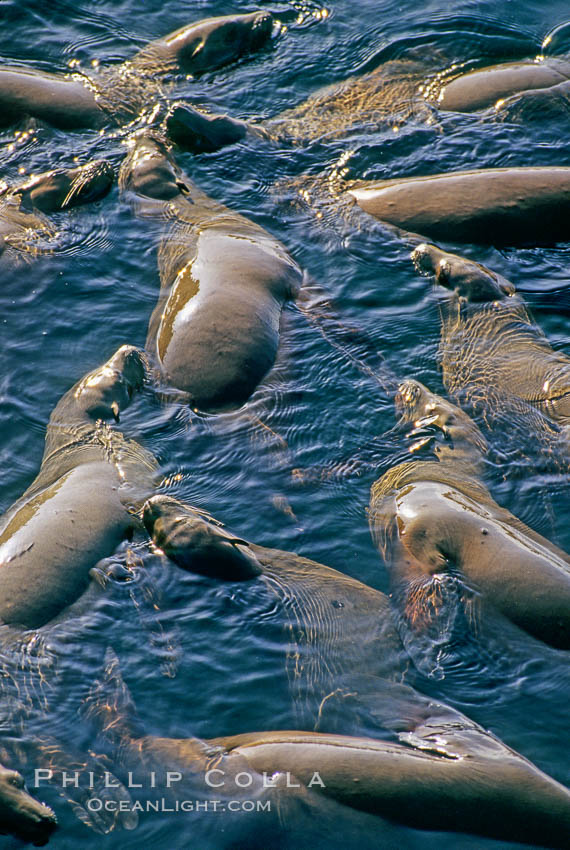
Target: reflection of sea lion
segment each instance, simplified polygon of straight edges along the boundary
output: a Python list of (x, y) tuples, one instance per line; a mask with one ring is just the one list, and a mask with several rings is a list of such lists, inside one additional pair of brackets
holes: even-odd
[(556, 648), (570, 649), (570, 557), (495, 503), (479, 476), (484, 440), (476, 427), (462, 411), (429, 391), (416, 381), (407, 381), (400, 387), (399, 398), (403, 407), (403, 422), (415, 424), (413, 433), (421, 435), (433, 428), (443, 439), (436, 444), (437, 462), (415, 460), (395, 466), (372, 486), (370, 506), (371, 533), (387, 564), (396, 595), (402, 602), (406, 619), (413, 627), (420, 628), (433, 617), (446, 617), (446, 604), (457, 605), (462, 594), (467, 607), (474, 602), (474, 594), (462, 582), (479, 592), (519, 627)]
[(445, 386), (452, 395), (462, 394), (463, 398), (487, 394), (490, 403), (500, 407), (502, 397), (510, 396), (532, 405), (559, 425), (570, 425), (570, 359), (562, 352), (553, 350), (543, 333), (533, 321), (520, 297), (511, 283), (482, 265), (442, 250), (432, 245), (422, 244), (413, 251), (412, 258), (419, 270), (434, 274), (437, 282), (451, 292), (442, 309), (442, 335), (440, 351)]
[(39, 802), (27, 793), (22, 776), (17, 772), (0, 765), (0, 833), (13, 835), (23, 841), (32, 843), (39, 846), (46, 843), (57, 824), (56, 817), (50, 808)]
[[(165, 770), (174, 771), (181, 781), (159, 791), (171, 799), (194, 797), (226, 801), (247, 794), (248, 799), (274, 799), (277, 830), (291, 830), (296, 822), (295, 800), (314, 796), (319, 815), (319, 797), (416, 829), (455, 831), (544, 846), (561, 847), (570, 839), (570, 792), (474, 723), (441, 705), (431, 703), (432, 717), (418, 724), (413, 733), (400, 735), (407, 745), (372, 739), (296, 731), (264, 731), (211, 739), (134, 736), (132, 730), (132, 706), (114, 660), (107, 665), (106, 682), (96, 684), (88, 702), (90, 716), (98, 720), (116, 746), (122, 766), (141, 779), (152, 772), (163, 777)], [(109, 693), (109, 681), (120, 679), (114, 693)], [(254, 819), (249, 829), (254, 833), (259, 820)]]
[(32, 116), (64, 130), (86, 127), (98, 127), (136, 117), (143, 108), (148, 107), (149, 97), (156, 88), (153, 77), (175, 70), (196, 73), (219, 68), (247, 53), (258, 49), (267, 43), (271, 35), (273, 23), (270, 13), (258, 12), (250, 14), (211, 18), (188, 25), (150, 44), (127, 62), (114, 68), (103, 69), (98, 76), (73, 75), (68, 77), (19, 68), (0, 68), (0, 125), (7, 126), (26, 116)]
[(163, 240), (159, 252), (161, 295), (150, 322), (147, 347), (159, 364), (167, 383), (189, 394), (194, 406), (211, 411), (238, 407), (245, 402), (274, 363), (278, 346), (281, 311), (287, 299), (295, 297), (302, 283), (302, 272), (280, 243), (259, 226), (214, 201), (192, 185), (178, 169), (161, 144), (145, 136), (139, 138), (121, 170), (120, 185), (133, 193), (137, 209), (144, 215), (174, 219), (174, 224)]
[(381, 220), (400, 228), (437, 239), (497, 245), (549, 244), (570, 239), (570, 167), (528, 167), (478, 170), (355, 184), (347, 193), (363, 210)]
[(141, 354), (133, 346), (122, 346), (108, 362), (84, 378), (63, 396), (52, 413), (47, 429), (45, 450), (38, 478), (0, 520), (0, 621), (33, 629), (51, 620), (77, 599), (89, 585), (89, 571), (102, 558), (111, 554), (133, 527), (135, 520), (129, 509), (136, 500), (139, 486), (143, 494), (151, 485), (152, 461), (142, 448), (113, 431), (100, 420), (114, 418), (128, 405), (132, 396), (142, 385), (144, 370)]
[(113, 169), (108, 162), (100, 160), (90, 162), (85, 165), (66, 170), (62, 169), (54, 170), (35, 175), (13, 187), (3, 186), (0, 195), (0, 251), (7, 247), (28, 251), (38, 250), (35, 243), (38, 233), (48, 237), (53, 235), (49, 221), (40, 213), (51, 213), (99, 200), (110, 190), (114, 177)]

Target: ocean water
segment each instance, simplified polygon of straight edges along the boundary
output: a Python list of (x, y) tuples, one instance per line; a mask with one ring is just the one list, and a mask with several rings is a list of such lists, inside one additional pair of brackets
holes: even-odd
[[(121, 418), (121, 429), (158, 457), (160, 489), (211, 513), (240, 536), (266, 546), (295, 551), (387, 592), (388, 577), (370, 538), (366, 513), (370, 486), (406, 449), (392, 431), (396, 418), (386, 379), (415, 377), (440, 393), (438, 299), (428, 279), (415, 273), (406, 239), (364, 216), (359, 221), (306, 203), (298, 192), (307, 175), (320, 180), (344, 167), (348, 178), (379, 179), (479, 167), (570, 165), (567, 124), (559, 120), (501, 123), (474, 115), (442, 115), (433, 123), (413, 115), (402, 126), (355, 124), (349, 131), (291, 145), (249, 139), (213, 154), (176, 153), (177, 161), (201, 190), (260, 224), (281, 240), (333, 306), (335, 319), (326, 335), (316, 313), (291, 305), (284, 312), (278, 362), (242, 412), (208, 417), (156, 397), (149, 386)], [(171, 96), (245, 119), (265, 120), (297, 105), (320, 88), (364, 72), (388, 58), (442, 51), (460, 61), (486, 63), (538, 54), (543, 37), (568, 16), (568, 4), (552, 0), (457, 0), (264, 3), (81, 0), (41, 2), (0, 2), (0, 58), (3, 63), (61, 73), (122, 62), (144, 45), (192, 20), (258, 8), (273, 11), (283, 22), (281, 34), (261, 53), (216, 72), (172, 81)], [(3, 731), (23, 738), (47, 734), (82, 751), (106, 749), (103, 739), (81, 711), (109, 647), (116, 654), (131, 700), (124, 706), (147, 735), (208, 738), (274, 728), (295, 728), (296, 716), (285, 669), (288, 644), (272, 625), (272, 614), (254, 594), (178, 571), (150, 551), (142, 537), (116, 558), (133, 564), (132, 582), (112, 582), (70, 619), (46, 629), (17, 691), (35, 688), (27, 721), (15, 733), (7, 710)], [(3, 285), (0, 294), (0, 403), (1, 513), (8, 508), (33, 480), (39, 468), (48, 416), (63, 393), (126, 342), (144, 347), (148, 320), (158, 295), (157, 248), (162, 226), (135, 218), (115, 186), (103, 201), (52, 217), (58, 233), (49, 252), (23, 258), (9, 251), (2, 258)], [(504, 643), (495, 631), (482, 658), (455, 665), (443, 679), (418, 671), (412, 683), (472, 717), (562, 783), (569, 783), (567, 751), (570, 687), (565, 656), (505, 631)], [(285, 815), (277, 831), (261, 839), (248, 813), (236, 828), (208, 812), (146, 814), (132, 832), (118, 827), (104, 835), (81, 823), (57, 788), (46, 786), (40, 795), (56, 809), (61, 827), (49, 843), (55, 848), (202, 848), (263, 846), (463, 848), (514, 846), (470, 836), (416, 831), (326, 805)], [(516, 283), (553, 346), (569, 351), (570, 251), (567, 245), (502, 249), (446, 245), (493, 268)], [(13, 183), (28, 174), (104, 156), (119, 170), (130, 128), (65, 133), (41, 124), (24, 124), (0, 131), (2, 178)], [(570, 549), (570, 508), (564, 479), (534, 473), (531, 459), (523, 474), (497, 462), (488, 482), (497, 501), (566, 550)], [(18, 766), (31, 786), (34, 762)], [(13, 839), (0, 837), (0, 847), (16, 846)]]

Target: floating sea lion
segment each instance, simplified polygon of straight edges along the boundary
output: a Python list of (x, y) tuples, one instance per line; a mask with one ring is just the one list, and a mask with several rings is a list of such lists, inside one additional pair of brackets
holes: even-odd
[(47, 806), (33, 798), (26, 790), (22, 776), (18, 772), (0, 765), (0, 833), (12, 835), (23, 841), (33, 843), (36, 847), (46, 844), (57, 825), (57, 820), (53, 811)]
[(439, 109), (461, 112), (477, 111), (495, 105), (499, 101), (509, 97), (516, 97), (518, 93), (546, 89), (552, 89), (560, 85), (564, 85), (570, 81), (570, 60), (552, 57), (537, 59), (529, 59), (521, 62), (500, 64), (473, 70), (467, 73), (450, 72), (448, 77), (444, 74), (438, 75), (437, 83), (426, 89), (426, 99), (436, 102)]
[(412, 460), (391, 469), (372, 485), (369, 518), (372, 536), (386, 562), (394, 592), (408, 625), (419, 630), (430, 625), (433, 619), (443, 622), (448, 615), (447, 606), (463, 605), (467, 619), (476, 613), (479, 593), (516, 625), (552, 647), (570, 649), (570, 557), (495, 502), (481, 479), (481, 466), (486, 445), (483, 436), (466, 414), (449, 402), (432, 393), (417, 381), (407, 381), (399, 387), (398, 401), (403, 410), (401, 423), (414, 423), (411, 433), (421, 439), (412, 449), (421, 448), (422, 442), (436, 440), (435, 450), (436, 460)]
[(148, 136), (137, 137), (120, 173), (120, 187), (132, 196), (137, 212), (143, 215), (175, 220), (160, 244), (158, 260), (162, 292), (149, 324), (147, 349), (159, 366), (167, 383), (189, 395), (192, 405), (207, 411), (234, 409), (244, 404), (274, 363), (278, 347), (281, 312), (287, 300), (295, 297), (303, 281), (302, 271), (281, 244), (261, 227), (214, 201), (194, 186), (178, 169), (162, 143)]
[(360, 182), (346, 192), (364, 211), (383, 221), (408, 231), (437, 239), (504, 246), (508, 245), (551, 244), (570, 239), (570, 167), (525, 167), (476, 170), (372, 182)]
[(55, 618), (84, 592), (89, 584), (91, 568), (101, 559), (111, 554), (137, 523), (133, 507), (138, 497), (143, 499), (152, 486), (153, 459), (141, 447), (110, 428), (101, 420), (116, 419), (142, 385), (144, 374), (143, 358), (136, 348), (124, 345), (103, 366), (87, 375), (62, 397), (52, 413), (47, 429), (45, 451), (37, 478), (0, 521), (0, 622), (29, 629), (41, 626)]
[(442, 334), (440, 350), (444, 384), (452, 396), (460, 395), (465, 399), (485, 395), (490, 405), (500, 407), (502, 398), (509, 395), (535, 407), (560, 426), (570, 426), (570, 358), (562, 352), (553, 350), (541, 329), (536, 325), (512, 283), (478, 263), (444, 251), (433, 245), (422, 244), (413, 251), (412, 258), (418, 270), (435, 275), (436, 282), (450, 291), (450, 296), (442, 305)]
[[(259, 546), (237, 538), (203, 514), (175, 499), (162, 495), (153, 497), (144, 504), (143, 521), (153, 540), (168, 557), (184, 569), (228, 581), (252, 582), (252, 593), (268, 597), (268, 605), (275, 613), (278, 624), (295, 644), (295, 650), (288, 654), (288, 673), (299, 723), (312, 725), (318, 720), (322, 699), (336, 690), (344, 676), (368, 675), (370, 688), (384, 694), (398, 689), (405, 663), (401, 642), (395, 630), (389, 603), (385, 595), (335, 570), (293, 553)], [(410, 694), (413, 702), (414, 691), (404, 688)]]
[(150, 44), (128, 61), (116, 67), (104, 69), (98, 74), (74, 74), (67, 77), (17, 67), (0, 69), (0, 125), (8, 126), (27, 116), (32, 116), (63, 130), (74, 130), (88, 127), (97, 128), (135, 118), (148, 104), (153, 94), (160, 93), (155, 77), (174, 71), (194, 74), (217, 69), (264, 46), (272, 36), (273, 18), (267, 11), (213, 18), (190, 24)]
[[(465, 832), (477, 835), (544, 846), (563, 847), (570, 836), (570, 792), (477, 725), (441, 704), (430, 702), (431, 717), (418, 722), (413, 732), (400, 734), (404, 744), (373, 739), (297, 731), (264, 731), (211, 739), (157, 737), (133, 734), (133, 705), (117, 670), (116, 657), (109, 660), (104, 681), (96, 683), (87, 703), (89, 715), (101, 725), (114, 744), (122, 767), (141, 780), (151, 774), (164, 777), (166, 769), (179, 780), (159, 789), (168, 799), (215, 798), (223, 803), (229, 797), (248, 795), (248, 799), (274, 799), (279, 831), (294, 828), (296, 813), (293, 805), (298, 795), (323, 797), (362, 812), (417, 829)], [(249, 827), (254, 833), (257, 819)], [(109, 687), (115, 678), (114, 693)]]
[[(36, 241), (38, 234), (53, 237), (53, 229), (49, 221), (41, 213), (52, 213), (99, 200), (109, 192), (114, 179), (113, 167), (106, 160), (96, 160), (71, 169), (57, 169), (34, 175), (21, 183), (11, 187), (5, 184), (0, 188), (0, 253), (7, 247), (27, 251), (37, 250)], [(29, 238), (31, 234), (35, 235), (33, 241)]]
[[(202, 513), (170, 497), (154, 496), (146, 503), (143, 510), (143, 521), (154, 541), (168, 557), (184, 569), (214, 576), (224, 575), (226, 581), (231, 580), (231, 558), (234, 562), (233, 581), (245, 582), (239, 593), (249, 599), (248, 608), (256, 609), (261, 604), (273, 612), (271, 621), (285, 630), (291, 646), (287, 656), (287, 669), (295, 713), (295, 725), (326, 731), (383, 737), (387, 731), (412, 730), (434, 713), (428, 702), (413, 688), (403, 682), (410, 658), (390, 602), (384, 594), (326, 566), (293, 553), (264, 547), (238, 540)], [(513, 659), (521, 646), (526, 660), (529, 638), (482, 602), (478, 609), (478, 652), (490, 658), (489, 650), (504, 656), (507, 643)], [(216, 527), (209, 540), (220, 540), (217, 554), (211, 544), (209, 552), (209, 567), (202, 554), (206, 523)], [(483, 440), (476, 426), (459, 410), (459, 415), (475, 440)], [(535, 651), (558, 656), (549, 647), (539, 648), (534, 644)], [(475, 453), (466, 441), (466, 460)], [(506, 680), (510, 674), (502, 667), (499, 674)], [(417, 666), (421, 671), (425, 667), (423, 655)]]

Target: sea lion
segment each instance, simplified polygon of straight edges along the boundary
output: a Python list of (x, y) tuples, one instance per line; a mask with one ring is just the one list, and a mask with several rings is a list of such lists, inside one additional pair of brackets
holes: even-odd
[(272, 366), (277, 354), (281, 313), (286, 301), (295, 297), (302, 285), (303, 274), (282, 244), (259, 226), (214, 201), (194, 186), (180, 171), (161, 142), (145, 134), (136, 138), (132, 150), (121, 168), (119, 179), (121, 189), (130, 195), (138, 214), (169, 219), (174, 222), (160, 244), (158, 261), (161, 283), (160, 297), (149, 324), (147, 349), (158, 365), (166, 383), (188, 394), (192, 405), (208, 412), (234, 409), (244, 404)]
[(570, 426), (570, 358), (560, 351), (553, 350), (541, 329), (535, 323), (512, 283), (480, 264), (424, 243), (413, 250), (412, 259), (418, 270), (435, 275), (436, 282), (450, 291), (450, 296), (442, 305), (442, 330), (440, 353), (444, 383), (450, 394), (467, 400), (471, 397), (487, 395), (489, 404), (500, 408), (502, 397), (514, 397), (534, 407), (559, 426)]
[[(288, 653), (287, 668), (290, 689), (294, 698), (297, 722), (313, 726), (319, 720), (322, 700), (338, 688), (344, 677), (361, 674), (370, 678), (362, 685), (385, 695), (401, 688), (397, 684), (405, 667), (404, 651), (393, 622), (389, 602), (385, 595), (331, 568), (290, 552), (259, 546), (235, 537), (206, 515), (171, 497), (160, 495), (147, 500), (143, 509), (143, 521), (150, 536), (165, 555), (184, 569), (228, 581), (249, 582), (253, 594), (261, 597), (270, 609), (274, 610), (278, 628), (283, 629), (296, 648)], [(404, 687), (411, 697), (414, 702), (414, 691)], [(204, 546), (204, 540), (208, 540), (208, 552)]]
[(212, 18), (190, 24), (146, 46), (129, 61), (117, 66), (86, 74), (73, 74), (67, 77), (17, 67), (0, 69), (0, 126), (8, 126), (27, 116), (32, 116), (62, 130), (103, 127), (110, 124), (119, 124), (137, 117), (141, 110), (148, 106), (149, 98), (160, 93), (155, 77), (174, 71), (195, 74), (217, 69), (266, 45), (272, 35), (273, 17), (265, 11)]
[(373, 182), (360, 181), (346, 193), (363, 210), (377, 218), (399, 228), (436, 239), (504, 246), (551, 244), (570, 239), (570, 167), (525, 167), (465, 171)]
[(0, 190), (0, 252), (7, 248), (30, 252), (37, 251), (37, 236), (53, 237), (54, 232), (50, 222), (43, 214), (56, 212), (99, 200), (109, 192), (114, 180), (113, 167), (105, 160), (94, 160), (83, 165), (69, 169), (55, 169), (32, 176), (15, 186), (1, 185)]
[(570, 649), (570, 557), (495, 502), (481, 479), (481, 466), (486, 444), (481, 433), (465, 413), (449, 402), (432, 393), (417, 381), (406, 381), (400, 386), (397, 400), (402, 409), (401, 424), (414, 424), (410, 434), (421, 439), (411, 450), (421, 448), (424, 441), (435, 442), (435, 460), (411, 460), (388, 470), (371, 488), (369, 516), (371, 534), (387, 565), (395, 598), (402, 609), (407, 625), (419, 630), (430, 625), (433, 618), (442, 623), (448, 615), (448, 606), (463, 605), (468, 620), (476, 611), (480, 594), (521, 629), (556, 648)]
[(57, 825), (57, 819), (52, 809), (38, 801), (27, 792), (22, 776), (17, 771), (9, 769), (0, 764), (0, 833), (12, 835), (23, 841), (33, 843), (36, 847), (46, 844)]
[[(133, 706), (117, 667), (116, 657), (110, 656), (103, 682), (96, 682), (87, 701), (87, 714), (100, 725), (112, 742), (121, 767), (141, 783), (150, 775), (164, 777), (166, 768), (178, 781), (161, 784), (160, 793), (172, 800), (188, 798), (217, 799), (226, 812), (225, 799), (246, 794), (249, 800), (274, 799), (278, 830), (293, 828), (297, 812), (291, 807), (299, 796), (319, 795), (353, 809), (417, 829), (465, 832), (482, 836), (558, 848), (564, 846), (570, 836), (570, 792), (475, 723), (437, 703), (429, 703), (431, 716), (417, 723), (413, 733), (401, 732), (403, 744), (367, 738), (296, 731), (263, 731), (209, 739), (160, 737), (133, 733)], [(257, 819), (249, 827), (255, 832)]]
[[(217, 555), (211, 547), (209, 570), (203, 556), (204, 522), (215, 523), (213, 519), (169, 496), (153, 496), (143, 507), (143, 520), (150, 535), (166, 556), (185, 569), (194, 571), (193, 555), (197, 555), (200, 574), (220, 575), (219, 560), (223, 562), (225, 580), (241, 581), (240, 598), (248, 598), (247, 609), (273, 612), (271, 618), (264, 617), (263, 625), (273, 632), (276, 625), (284, 631), (290, 644), (286, 666), (297, 726), (321, 731), (385, 737), (386, 731), (412, 730), (434, 712), (423, 696), (403, 681), (409, 668), (409, 625), (403, 630), (386, 595), (324, 565), (290, 552), (239, 542), (229, 546), (220, 535), (212, 535), (211, 540), (221, 540)], [(503, 658), (507, 650), (510, 657), (528, 658), (528, 637), (483, 600), (477, 606), (478, 622), (477, 634), (471, 641), (477, 653), (495, 668), (494, 654)], [(441, 650), (441, 642), (430, 645), (433, 628), (418, 657), (416, 643), (411, 648), (414, 665), (423, 673), (435, 650)], [(483, 438), (465, 414), (461, 418), (476, 441)], [(534, 644), (533, 651), (557, 655), (551, 648)], [(511, 675), (502, 667), (497, 674), (505, 680)], [(244, 560), (250, 564), (250, 578), (246, 575)], [(235, 564), (233, 578), (230, 569), (232, 556)], [(466, 453), (471, 457), (472, 447), (466, 444)], [(461, 600), (452, 599), (458, 609)]]
[(481, 68), (465, 73), (450, 72), (448, 79), (444, 73), (438, 76), (436, 85), (429, 86), (426, 92), (426, 99), (437, 102), (438, 108), (449, 111), (465, 112), (478, 111), (495, 105), (500, 101), (510, 97), (516, 97), (518, 93), (555, 88), (570, 81), (570, 60), (552, 57), (542, 57), (518, 62), (501, 64)]
[(101, 420), (118, 419), (120, 411), (127, 407), (134, 393), (141, 389), (144, 376), (144, 361), (139, 351), (132, 346), (122, 346), (104, 365), (87, 375), (62, 397), (52, 413), (47, 427), (45, 451), (38, 476), (26, 491), (0, 520), (0, 623), (29, 629), (39, 627), (52, 620), (83, 594), (90, 582), (90, 570), (100, 559), (111, 554), (137, 524), (134, 508), (138, 494), (143, 499), (152, 486), (153, 458), (135, 443), (126, 440)]
[[(249, 136), (292, 143), (342, 135), (357, 125), (398, 129), (404, 123), (411, 120), (434, 125), (440, 111), (473, 112), (492, 108), (492, 113), (522, 120), (526, 115), (525, 105), (538, 93), (543, 111), (559, 100), (558, 110), (570, 109), (570, 58), (553, 54), (568, 52), (566, 23), (553, 30), (544, 40), (541, 55), (528, 58), (529, 42), (523, 38), (518, 45), (511, 32), (504, 42), (505, 61), (490, 65), (485, 60), (485, 42), (481, 42), (482, 55), (477, 57), (477, 33), (465, 33), (450, 44), (433, 42), (421, 51), (415, 43), (402, 48), (397, 42), (384, 48), (376, 61), (378, 67), (315, 92), (306, 101), (262, 122), (244, 122), (225, 115), (211, 114), (189, 104), (174, 104), (166, 119), (169, 136), (179, 145), (194, 152), (213, 151)], [(506, 35), (496, 32), (494, 38)], [(518, 61), (507, 61), (514, 55)]]

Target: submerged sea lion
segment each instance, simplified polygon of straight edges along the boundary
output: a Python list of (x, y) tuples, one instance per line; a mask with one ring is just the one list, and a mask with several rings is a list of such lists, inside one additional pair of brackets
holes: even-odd
[[(141, 781), (149, 775), (164, 776), (166, 769), (176, 772), (178, 782), (159, 789), (169, 799), (214, 798), (222, 803), (221, 811), (227, 811), (225, 800), (246, 795), (249, 800), (274, 799), (277, 830), (292, 830), (296, 821), (295, 800), (309, 796), (318, 801), (319, 797), (416, 829), (455, 831), (544, 846), (563, 847), (570, 836), (570, 792), (476, 724), (441, 704), (424, 700), (427, 716), (416, 720), (413, 732), (401, 731), (400, 738), (405, 744), (367, 738), (296, 731), (264, 731), (204, 740), (193, 738), (170, 738), (133, 734), (133, 705), (117, 670), (116, 657), (109, 660), (104, 681), (96, 684), (87, 702), (88, 714), (101, 725), (115, 746), (120, 765)], [(249, 827), (252, 836), (257, 828), (257, 817)], [(219, 830), (217, 841), (223, 841), (223, 830)], [(406, 718), (401, 719), (400, 729), (406, 728)]]
[(23, 841), (32, 843), (36, 846), (41, 846), (46, 843), (57, 825), (57, 820), (51, 808), (33, 798), (26, 790), (22, 776), (16, 771), (7, 768), (0, 764), (0, 833), (12, 835)]
[(137, 499), (145, 496), (152, 485), (153, 459), (136, 443), (126, 440), (101, 420), (117, 418), (143, 384), (144, 372), (143, 358), (133, 346), (123, 346), (100, 368), (90, 373), (65, 394), (54, 409), (47, 427), (45, 451), (38, 477), (0, 520), (0, 622), (29, 629), (41, 626), (55, 618), (85, 591), (90, 582), (90, 570), (102, 557), (109, 556), (136, 524), (133, 507)]
[(295, 297), (302, 283), (303, 273), (282, 245), (261, 227), (214, 201), (194, 186), (178, 169), (162, 143), (148, 136), (138, 137), (120, 172), (120, 187), (132, 196), (136, 210), (142, 215), (174, 220), (160, 245), (158, 260), (162, 292), (149, 324), (147, 349), (159, 366), (166, 382), (189, 395), (192, 405), (207, 411), (234, 409), (244, 404), (274, 363), (278, 349), (281, 312), (287, 300)]
[(401, 423), (413, 423), (411, 434), (436, 441), (435, 460), (412, 460), (390, 469), (371, 487), (369, 519), (372, 536), (386, 563), (396, 599), (403, 609), (406, 622), (413, 628), (422, 630), (434, 618), (442, 623), (448, 615), (447, 606), (463, 605), (469, 618), (469, 608), (476, 608), (479, 593), (515, 624), (537, 638), (557, 648), (570, 649), (570, 557), (495, 503), (480, 477), (485, 440), (466, 414), (416, 381), (408, 381), (400, 386), (398, 400), (403, 410)]
[(346, 192), (366, 213), (399, 228), (436, 239), (495, 245), (521, 245), (552, 244), (570, 239), (570, 167), (527, 167), (477, 170), (372, 182), (360, 182)]
[(155, 77), (174, 71), (194, 74), (217, 69), (264, 46), (272, 36), (273, 18), (267, 11), (213, 18), (190, 24), (148, 45), (129, 61), (115, 67), (103, 69), (97, 74), (74, 74), (66, 77), (18, 67), (0, 69), (0, 125), (8, 126), (27, 116), (32, 116), (63, 130), (102, 127), (111, 123), (117, 124), (134, 118), (149, 104), (149, 97), (159, 92)]
[(444, 383), (448, 391), (465, 399), (487, 396), (489, 405), (500, 407), (502, 398), (511, 396), (535, 407), (549, 419), (561, 426), (570, 426), (570, 358), (560, 351), (553, 350), (541, 329), (534, 322), (513, 284), (480, 264), (442, 250), (433, 245), (422, 244), (412, 252), (412, 258), (418, 270), (435, 275), (436, 282), (450, 291), (450, 296), (442, 305), (442, 333), (440, 351)]
[(40, 213), (52, 213), (99, 200), (109, 192), (114, 179), (114, 173), (111, 164), (103, 160), (96, 160), (71, 169), (57, 169), (34, 175), (21, 183), (11, 187), (6, 184), (0, 187), (0, 253), (7, 247), (32, 252), (37, 249), (36, 243), (37, 235), (54, 236), (50, 221)]

